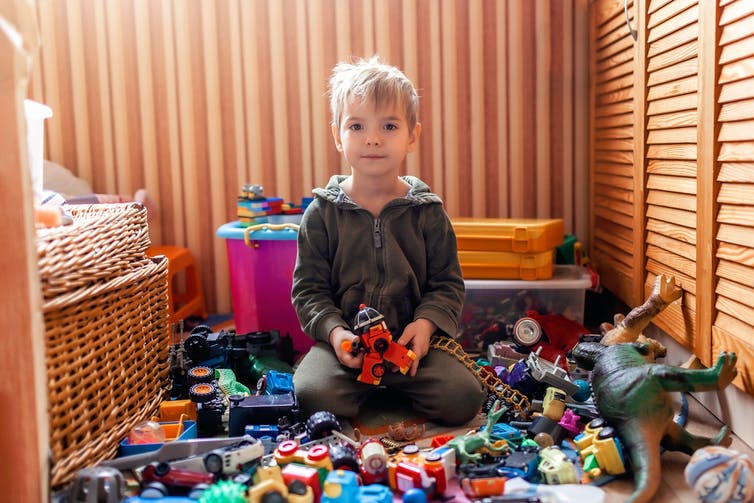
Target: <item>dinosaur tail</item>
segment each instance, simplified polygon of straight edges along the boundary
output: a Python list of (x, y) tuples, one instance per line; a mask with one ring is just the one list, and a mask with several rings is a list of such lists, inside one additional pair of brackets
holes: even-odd
[(634, 473), (635, 489), (627, 502), (636, 503), (643, 503), (651, 501), (659, 488), (661, 481), (660, 473), (661, 467), (659, 441), (655, 432), (649, 432), (638, 429), (633, 432), (633, 438), (625, 438), (627, 450), (630, 454), (631, 465)]

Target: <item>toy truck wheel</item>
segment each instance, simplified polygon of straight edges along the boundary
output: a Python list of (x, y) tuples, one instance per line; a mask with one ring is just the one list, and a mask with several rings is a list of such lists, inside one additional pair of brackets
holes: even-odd
[(341, 426), (335, 415), (328, 411), (318, 411), (310, 416), (306, 423), (306, 428), (310, 440), (317, 440), (329, 435), (334, 431), (342, 431)]
[(287, 503), (288, 500), (286, 499), (285, 495), (281, 494), (281, 492), (275, 489), (271, 489), (271, 490), (261, 495), (258, 501), (261, 503)]
[(154, 472), (155, 476), (159, 477), (163, 477), (167, 475), (170, 471), (171, 468), (169, 464), (165, 462), (158, 462), (154, 467)]
[(214, 452), (209, 452), (204, 458), (204, 465), (207, 472), (212, 473), (217, 475), (222, 473), (223, 467), (223, 460), (221, 455)]
[(163, 483), (159, 482), (151, 482), (145, 486), (140, 493), (140, 497), (147, 499), (155, 499), (162, 498), (168, 495), (168, 489)]
[(609, 426), (604, 426), (597, 434), (597, 438), (601, 440), (612, 438), (616, 436), (614, 428), (613, 428)]
[(199, 500), (204, 492), (210, 487), (208, 484), (198, 484), (192, 488), (189, 492), (187, 496), (190, 499)]
[(191, 400), (197, 403), (205, 403), (210, 401), (214, 399), (216, 394), (216, 388), (212, 384), (206, 383), (201, 383), (191, 386), (189, 391), (189, 395)]
[(303, 496), (307, 495), (307, 490), (308, 486), (304, 482), (300, 480), (292, 480), (289, 484), (287, 488), (290, 495)]
[(209, 356), (210, 352), (209, 344), (207, 340), (207, 336), (203, 333), (195, 333), (197, 334), (192, 334), (187, 337), (183, 344), (186, 352), (191, 360), (196, 362), (200, 362), (204, 360)]
[(589, 422), (588, 427), (593, 430), (595, 430), (601, 428), (605, 426), (605, 422), (603, 418), (598, 417)]
[(205, 383), (210, 383), (214, 378), (214, 372), (211, 368), (204, 366), (197, 367), (193, 367), (188, 370), (187, 374), (190, 384)]
[(201, 334), (199, 335), (204, 335), (205, 337), (210, 333), (212, 333), (212, 328), (207, 325), (198, 325), (192, 329), (190, 333), (190, 335)]
[(334, 469), (345, 469), (354, 472), (358, 474), (360, 471), (359, 463), (353, 448), (342, 443), (337, 443), (329, 446), (329, 455)]

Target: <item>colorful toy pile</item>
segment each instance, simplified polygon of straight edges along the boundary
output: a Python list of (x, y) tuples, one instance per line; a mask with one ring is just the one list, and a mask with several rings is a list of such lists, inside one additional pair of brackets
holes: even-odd
[[(693, 456), (686, 471), (687, 480), (703, 501), (718, 501), (721, 494), (731, 495), (726, 501), (746, 501), (735, 496), (754, 493), (751, 459), (721, 447), (729, 442), (726, 426), (713, 439), (695, 435), (684, 429), (685, 418), (675, 419), (668, 393), (722, 389), (736, 376), (736, 355), (723, 352), (713, 368), (689, 369), (654, 363), (657, 348), (636, 329), (658, 312), (658, 294), (671, 299), (676, 294), (668, 286), (626, 317), (629, 323), (604, 326), (612, 337), (635, 338), (616, 344), (604, 345), (596, 334), (591, 342), (571, 341), (571, 351), (558, 351), (553, 361), (543, 356), (541, 347), (503, 364), (472, 360), (455, 341), (433, 339), (432, 345), (461, 359), (489, 390), (489, 399), (482, 409), (486, 424), (460, 435), (421, 438), (426, 430), (417, 428), (412, 439), (405, 428), (388, 429), (400, 433), (400, 437), (353, 438), (345, 434), (337, 417), (325, 410), (302, 418), (292, 384), (290, 344), (275, 333), (260, 332), (241, 334), (198, 327), (172, 347), (173, 398), (161, 404), (159, 420), (148, 425), (149, 448), (81, 471), (68, 496), (68, 501), (183, 502), (227, 503), (280, 501), (293, 503), (392, 502), (396, 496), (409, 503), (463, 496), (471, 501), (576, 501), (603, 502), (606, 496), (600, 486), (614, 477), (633, 472), (637, 488), (627, 501), (651, 501), (658, 489), (661, 449), (679, 450)], [(372, 333), (388, 347), (391, 338), (376, 310), (363, 305), (357, 320), (362, 339)], [(165, 437), (154, 429), (178, 418), (196, 423), (197, 438)], [(376, 364), (371, 360), (363, 370), (372, 378)], [(370, 351), (390, 362), (392, 358), (370, 345)], [(534, 333), (523, 333), (520, 339), (532, 342)]]
[(301, 205), (297, 206), (278, 197), (264, 197), (263, 192), (263, 186), (254, 184), (246, 184), (242, 186), (241, 192), (237, 199), (237, 216), (242, 228), (262, 223), (299, 223), (301, 215), (312, 198), (304, 198)]

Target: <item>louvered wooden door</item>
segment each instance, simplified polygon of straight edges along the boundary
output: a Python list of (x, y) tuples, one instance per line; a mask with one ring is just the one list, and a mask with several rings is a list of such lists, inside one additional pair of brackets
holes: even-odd
[(643, 241), (643, 179), (640, 165), (634, 161), (642, 155), (634, 150), (643, 143), (634, 140), (644, 134), (635, 126), (641, 123), (641, 93), (642, 83), (634, 81), (643, 75), (637, 71), (635, 44), (628, 31), (622, 1), (593, 1), (591, 8), (591, 103), (592, 135), (590, 139), (591, 163), (590, 178), (592, 258), (598, 264), (602, 283), (630, 305), (640, 301), (643, 276), (636, 273), (644, 268), (643, 248), (636, 245)]
[(670, 306), (654, 322), (687, 347), (692, 347), (697, 332), (696, 325), (697, 169), (698, 159), (697, 146), (699, 59), (699, 6), (697, 0), (652, 0), (647, 3), (645, 28), (640, 30), (646, 41), (646, 55), (644, 66), (646, 77), (646, 105), (644, 121), (647, 131), (644, 163), (646, 184), (646, 205), (644, 211), (646, 219), (646, 292), (651, 290), (656, 274), (674, 276), (685, 292), (682, 302)]
[[(749, 0), (639, 0), (626, 6), (629, 19), (627, 24), (622, 0), (592, 3), (592, 147), (591, 168), (593, 244), (590, 249), (606, 286), (631, 307), (640, 304), (649, 293), (657, 274), (673, 275), (684, 290), (683, 298), (656, 318), (654, 323), (710, 365), (720, 350), (735, 350), (740, 356), (738, 386), (752, 393), (754, 384), (754, 3)], [(607, 53), (621, 54), (631, 63), (620, 74), (632, 74), (633, 92), (622, 95), (603, 92), (619, 79), (607, 78), (614, 69), (609, 58), (600, 55)], [(606, 116), (618, 119), (618, 104), (633, 106), (633, 125), (622, 122), (620, 141)], [(605, 28), (616, 18), (624, 23), (610, 40), (606, 35)], [(630, 27), (637, 31), (636, 42), (631, 38)]]
[(748, 392), (754, 391), (754, 3), (750, 0), (720, 1), (718, 30), (719, 48), (717, 59), (717, 126), (714, 132), (717, 141), (715, 179), (718, 190), (716, 194), (716, 232), (713, 238), (716, 284), (713, 299), (711, 346), (713, 355), (724, 349), (737, 351), (743, 364), (738, 369), (746, 368), (741, 381)]

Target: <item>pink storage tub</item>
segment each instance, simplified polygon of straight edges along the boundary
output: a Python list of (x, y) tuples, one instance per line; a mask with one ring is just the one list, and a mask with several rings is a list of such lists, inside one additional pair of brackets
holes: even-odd
[(234, 318), (237, 334), (263, 330), (278, 330), (282, 336), (289, 334), (292, 339), (294, 348), (300, 356), (306, 353), (313, 344), (313, 340), (303, 333), (291, 302), (292, 277), (296, 259), (298, 225), (290, 223), (282, 224), (262, 224), (244, 228), (237, 220), (220, 226), (216, 234), (226, 240)]

